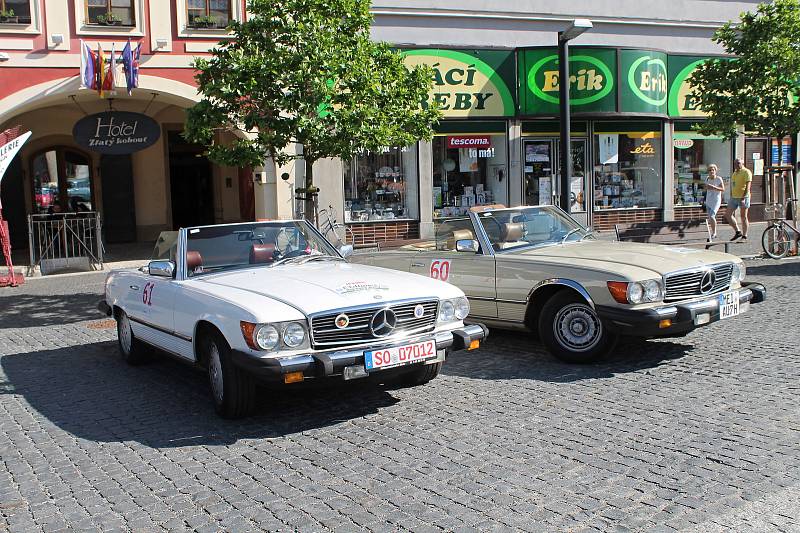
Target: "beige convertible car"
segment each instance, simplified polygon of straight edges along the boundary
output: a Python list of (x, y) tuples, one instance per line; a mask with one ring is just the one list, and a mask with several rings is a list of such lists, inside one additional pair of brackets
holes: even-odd
[(375, 253), (355, 254), (351, 261), (416, 273), (453, 283), (465, 292), (471, 304), (470, 318), (500, 329), (524, 329), (536, 333), (547, 348), (557, 357), (567, 362), (582, 363), (594, 361), (609, 352), (620, 335), (644, 337), (680, 337), (697, 328), (747, 312), (750, 306), (766, 300), (766, 290), (761, 284), (745, 282), (745, 266), (739, 257), (702, 248), (602, 241), (594, 238), (591, 233), (558, 208), (550, 206), (491, 208), (471, 212), (466, 217), (446, 220), (436, 225), (435, 238)]

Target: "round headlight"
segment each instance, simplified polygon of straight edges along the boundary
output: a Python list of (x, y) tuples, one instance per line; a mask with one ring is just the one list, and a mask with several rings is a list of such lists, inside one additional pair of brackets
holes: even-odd
[(455, 303), (455, 316), (458, 320), (462, 320), (467, 317), (470, 311), (470, 306), (467, 298), (459, 298)]
[(447, 300), (442, 302), (440, 307), (439, 314), (439, 321), (453, 321), (455, 314), (455, 309), (454, 304), (450, 301)]
[(279, 334), (277, 329), (271, 325), (263, 325), (257, 330), (256, 337), (256, 343), (261, 349), (268, 350), (272, 350), (277, 347), (279, 340)]
[(656, 280), (645, 280), (642, 284), (644, 291), (644, 300), (652, 302), (661, 300), (661, 290), (660, 283)]
[(633, 304), (637, 304), (642, 302), (644, 297), (644, 289), (641, 283), (635, 282), (631, 282), (628, 287), (628, 298), (629, 302)]
[(294, 348), (301, 346), (305, 339), (305, 329), (300, 323), (292, 322), (285, 327), (283, 334), (284, 343), (289, 347)]

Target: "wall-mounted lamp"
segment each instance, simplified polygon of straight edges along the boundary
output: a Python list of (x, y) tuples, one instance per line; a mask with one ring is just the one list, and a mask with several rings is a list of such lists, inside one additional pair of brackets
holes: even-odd
[(64, 35), (59, 33), (54, 33), (50, 35), (50, 39), (54, 46), (60, 45), (64, 43)]
[(162, 39), (156, 39), (156, 48), (164, 48), (168, 46), (169, 42), (167, 39), (166, 39), (160, 38)]
[(10, 56), (6, 53), (4, 52), (0, 52), (0, 61), (6, 61), (10, 60)]

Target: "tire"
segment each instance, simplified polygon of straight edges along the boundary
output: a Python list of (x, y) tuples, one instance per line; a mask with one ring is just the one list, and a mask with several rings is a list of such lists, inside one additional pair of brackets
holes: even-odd
[(222, 336), (217, 333), (207, 333), (201, 339), (201, 345), (206, 363), (210, 386), (216, 412), (221, 418), (232, 419), (241, 418), (249, 415), (253, 411), (255, 396), (255, 383), (251, 376), (233, 364), (230, 354), (230, 348)]
[(142, 364), (147, 360), (149, 353), (148, 346), (142, 342), (135, 338), (131, 327), (130, 320), (124, 311), (118, 311), (117, 322), (118, 345), (121, 356), (126, 363), (133, 366)]
[(764, 231), (762, 235), (762, 246), (766, 254), (773, 259), (779, 259), (786, 256), (791, 246), (791, 241), (787, 231), (781, 224), (770, 224)]
[(403, 376), (403, 382), (408, 386), (417, 386), (426, 384), (438, 376), (442, 366), (443, 362), (439, 362), (432, 364), (424, 364)]
[(581, 364), (595, 362), (608, 354), (616, 343), (617, 337), (606, 328), (592, 307), (579, 295), (571, 291), (562, 291), (557, 293), (544, 304), (540, 315), (538, 327), (540, 340), (555, 357), (566, 363)]

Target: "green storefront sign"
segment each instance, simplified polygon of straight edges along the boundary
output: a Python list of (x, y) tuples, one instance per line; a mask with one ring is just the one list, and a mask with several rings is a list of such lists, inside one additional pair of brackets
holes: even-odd
[(403, 51), (406, 65), (410, 66), (425, 64), (433, 68), (433, 87), (427, 103), (436, 102), (445, 119), (466, 118), (510, 117), (515, 115), (516, 106), (514, 98), (514, 55), (513, 51), (478, 50), (414, 49)]
[(620, 68), (622, 80), (619, 85), (620, 97), (620, 111), (628, 112), (667, 114), (668, 88), (668, 79), (667, 56), (664, 52), (632, 50), (620, 50)]
[[(574, 112), (616, 112), (616, 76), (617, 66), (615, 49), (574, 48), (570, 50), (570, 103)], [(519, 59), (520, 95), (520, 110), (523, 115), (557, 115), (559, 111), (559, 61), (556, 47), (520, 51)]]
[(669, 115), (673, 117), (704, 117), (707, 115), (699, 110), (696, 104), (696, 100), (691, 95), (693, 89), (688, 79), (697, 68), (708, 59), (707, 57), (687, 56), (669, 56), (669, 81), (670, 85), (668, 109)]

